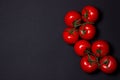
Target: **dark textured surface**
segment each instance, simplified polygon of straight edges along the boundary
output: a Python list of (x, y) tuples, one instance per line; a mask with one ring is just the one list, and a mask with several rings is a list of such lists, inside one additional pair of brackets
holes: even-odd
[(108, 41), (111, 45), (111, 54), (114, 55), (120, 62), (120, 38), (119, 33), (120, 35), (120, 29), (119, 22), (120, 16), (119, 5), (120, 1), (118, 0), (114, 0), (114, 2), (111, 0), (0, 0), (0, 80), (119, 80), (120, 78), (120, 70), (118, 69), (116, 73), (112, 75), (107, 75), (101, 72), (100, 72), (93, 74), (87, 74), (82, 71), (79, 66), (79, 62), (80, 58), (76, 56), (72, 47), (68, 45), (63, 41), (61, 36), (62, 32), (66, 26), (65, 25), (63, 21), (65, 13), (68, 11), (73, 9), (79, 11), (86, 5), (92, 5), (98, 7), (101, 13), (102, 13), (100, 17), (101, 17), (96, 27), (97, 27), (99, 31), (99, 35), (98, 39), (104, 39)]

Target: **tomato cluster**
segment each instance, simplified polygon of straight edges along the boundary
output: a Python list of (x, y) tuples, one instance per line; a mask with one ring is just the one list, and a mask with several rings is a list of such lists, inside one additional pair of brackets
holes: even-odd
[(74, 45), (74, 51), (76, 54), (77, 55), (81, 57), (80, 64), (81, 69), (86, 72), (89, 73), (95, 72), (98, 68), (99, 69), (105, 73), (110, 74), (114, 72), (117, 68), (117, 62), (115, 58), (113, 56), (109, 55), (110, 47), (109, 49), (109, 44), (108, 42), (104, 40), (100, 40), (100, 39), (95, 41), (91, 43), (89, 42), (95, 37), (96, 31), (96, 26), (95, 28), (94, 23), (98, 20), (99, 14), (99, 13), (98, 9), (93, 6), (89, 5), (87, 6), (86, 6), (82, 9), (81, 13), (77, 12), (76, 10), (72, 10), (67, 12), (64, 18), (64, 21), (67, 27), (63, 32), (62, 37), (63, 35), (63, 39), (67, 44)]

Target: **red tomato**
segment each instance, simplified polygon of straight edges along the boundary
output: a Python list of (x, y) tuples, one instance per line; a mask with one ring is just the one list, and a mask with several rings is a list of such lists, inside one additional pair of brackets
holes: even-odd
[(86, 55), (88, 56), (84, 56), (80, 61), (80, 66), (82, 70), (88, 73), (91, 73), (97, 70), (98, 66), (97, 61), (96, 63), (96, 58), (95, 57), (91, 55), (90, 56)]
[[(74, 26), (75, 28), (77, 24), (80, 24), (81, 18), (80, 12), (79, 14), (77, 11), (72, 10), (72, 11), (67, 12), (64, 18), (64, 21), (67, 26), (73, 28)], [(76, 25), (75, 23), (76, 20)]]
[(73, 28), (66, 28), (63, 32), (62, 37), (63, 35), (63, 39), (66, 43), (70, 44), (74, 44), (77, 40), (78, 42), (79, 37), (79, 34), (77, 30)]
[(77, 55), (79, 56), (83, 56), (87, 54), (87, 50), (91, 48), (91, 45), (88, 41), (84, 40), (80, 40), (76, 42), (74, 46), (74, 50)]
[(117, 62), (114, 57), (110, 56), (104, 56), (100, 61), (100, 66), (101, 64), (100, 68), (102, 72), (103, 71), (105, 73), (110, 74), (114, 72), (117, 68)]
[(108, 43), (104, 40), (98, 40), (94, 42), (93, 42), (92, 46), (92, 50), (93, 54), (94, 54), (98, 57), (102, 57), (108, 54), (109, 52), (109, 47)]
[(79, 27), (79, 34), (81, 38), (86, 40), (90, 40), (94, 37), (96, 32), (96, 28), (91, 24), (86, 24)]
[(88, 5), (89, 6), (85, 6), (82, 10), (82, 17), (83, 21), (88, 22), (95, 22), (98, 18), (98, 14), (99, 14), (97, 9), (95, 7)]

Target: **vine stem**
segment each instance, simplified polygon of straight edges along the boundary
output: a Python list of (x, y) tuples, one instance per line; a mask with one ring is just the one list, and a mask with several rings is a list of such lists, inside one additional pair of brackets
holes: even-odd
[[(92, 53), (91, 48), (90, 50), (89, 48), (85, 50), (85, 52), (88, 56), (88, 63), (89, 61), (91, 65), (93, 62), (94, 62), (98, 64), (98, 66), (100, 66), (99, 59), (99, 58)], [(91, 59), (90, 55), (94, 56), (96, 59), (97, 60), (91, 60)]]

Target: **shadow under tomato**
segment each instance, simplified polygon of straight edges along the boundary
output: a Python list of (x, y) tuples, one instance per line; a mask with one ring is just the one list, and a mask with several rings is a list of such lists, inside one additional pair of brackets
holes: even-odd
[(101, 34), (100, 31), (97, 26), (98, 26), (98, 24), (102, 21), (103, 17), (102, 11), (98, 8), (99, 14), (98, 20), (92, 25), (94, 25), (96, 29), (96, 33), (93, 39), (89, 41), (91, 42), (91, 43), (97, 40), (98, 40), (99, 35)]
[(101, 71), (99, 69), (94, 72), (89, 74), (90, 75), (96, 75)]
[(98, 8), (97, 8), (99, 12), (99, 16), (97, 21), (95, 22), (95, 26), (97, 26), (100, 22), (101, 21), (103, 20), (104, 16), (103, 17), (103, 12)]

